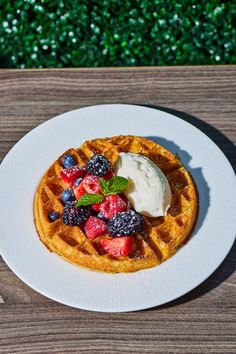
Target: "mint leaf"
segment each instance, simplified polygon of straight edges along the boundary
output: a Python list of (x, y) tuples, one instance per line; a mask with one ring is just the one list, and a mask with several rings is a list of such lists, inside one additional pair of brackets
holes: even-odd
[(116, 176), (114, 176), (107, 181), (108, 189), (110, 189), (113, 183), (114, 178), (116, 178)]
[(102, 202), (104, 198), (104, 196), (100, 194), (84, 194), (78, 201), (76, 205), (77, 206), (88, 206), (86, 205), (96, 204)]
[(100, 187), (101, 191), (103, 194), (103, 195), (107, 195), (108, 189), (108, 182), (106, 182), (103, 178), (99, 178)]
[(128, 185), (128, 179), (125, 178), (120, 176), (114, 176), (109, 180), (109, 184), (108, 187), (109, 187), (107, 195), (119, 193), (123, 192), (127, 187)]

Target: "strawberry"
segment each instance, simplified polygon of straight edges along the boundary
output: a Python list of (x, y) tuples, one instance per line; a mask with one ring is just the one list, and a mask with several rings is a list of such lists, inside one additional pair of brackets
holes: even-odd
[(60, 173), (61, 177), (67, 188), (71, 188), (75, 179), (79, 178), (84, 176), (86, 172), (85, 168), (77, 165), (66, 169), (63, 169)]
[(102, 178), (106, 180), (107, 181), (112, 178), (115, 174), (112, 170), (109, 170)]
[(91, 205), (92, 209), (96, 211), (100, 211), (100, 207), (102, 203), (101, 201), (100, 203), (94, 204)]
[(90, 239), (92, 239), (98, 236), (99, 235), (106, 233), (107, 229), (106, 222), (94, 216), (92, 216), (86, 221), (85, 228), (86, 236)]
[(103, 248), (111, 255), (116, 257), (123, 256), (128, 256), (132, 248), (133, 242), (133, 238), (128, 236), (123, 236), (125, 237), (120, 237), (109, 239), (104, 237), (100, 239), (100, 243)]
[(101, 193), (100, 185), (99, 181), (99, 177), (93, 176), (87, 175), (89, 176), (85, 176), (84, 180), (82, 182), (84, 188), (87, 193), (92, 194)]
[(121, 197), (117, 194), (113, 195), (110, 195), (104, 198), (106, 199), (100, 203), (100, 207), (99, 209), (101, 213), (104, 217), (109, 219), (116, 215), (119, 212), (125, 211), (127, 209), (127, 205), (126, 204)]
[(81, 183), (76, 187), (75, 187), (73, 191), (74, 191), (74, 194), (77, 200), (79, 200), (83, 194), (84, 195), (86, 192), (86, 190), (84, 188), (82, 183)]

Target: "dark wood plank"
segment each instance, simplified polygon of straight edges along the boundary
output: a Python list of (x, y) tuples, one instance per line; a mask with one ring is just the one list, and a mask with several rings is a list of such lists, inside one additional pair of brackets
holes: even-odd
[[(55, 303), (32, 290), (14, 275), (2, 260), (0, 264), (0, 353), (9, 353), (174, 353), (236, 353), (235, 298), (235, 283), (236, 247), (234, 247), (224, 262), (214, 274), (196, 289), (183, 297), (161, 307), (135, 313), (112, 314), (88, 312), (74, 309)], [(102, 103), (130, 103), (154, 106), (172, 112), (195, 125), (208, 135), (220, 146), (232, 163), (236, 167), (235, 143), (236, 139), (236, 66), (185, 67), (94, 69), (32, 70), (0, 70), (0, 158), (4, 157), (9, 150), (18, 140), (35, 126), (56, 115), (75, 108)]]

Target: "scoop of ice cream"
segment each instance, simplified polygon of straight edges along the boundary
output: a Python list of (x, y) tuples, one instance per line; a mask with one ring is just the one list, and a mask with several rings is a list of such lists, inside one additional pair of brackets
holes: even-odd
[(115, 171), (118, 176), (126, 177), (129, 181), (128, 187), (125, 191), (126, 196), (135, 210), (141, 214), (150, 217), (157, 217), (166, 215), (168, 209), (171, 203), (171, 192), (169, 184), (164, 174), (156, 164), (148, 158), (144, 156), (132, 153), (120, 153), (120, 154), (115, 166)]

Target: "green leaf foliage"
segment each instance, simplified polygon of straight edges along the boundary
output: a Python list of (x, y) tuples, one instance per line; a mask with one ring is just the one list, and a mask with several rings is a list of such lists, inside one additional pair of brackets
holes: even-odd
[(69, 0), (17, 0), (13, 1), (3, 0), (0, 3), (0, 67), (34, 68), (69, 67), (130, 66), (208, 64), (236, 64), (236, 32), (235, 21), (236, 5), (234, 1), (205, 0), (201, 1), (189, 0), (184, 1), (160, 0), (88, 0), (73, 1)]
[(102, 202), (104, 198), (104, 196), (100, 194), (84, 194), (78, 201), (76, 206), (88, 206), (86, 205), (96, 204)]
[(117, 194), (122, 192), (127, 188), (128, 184), (128, 179), (125, 178), (120, 176), (113, 176), (112, 178), (107, 181), (106, 181), (102, 178), (99, 179), (101, 191), (103, 194), (105, 196), (113, 194)]
[(128, 179), (125, 178), (120, 176), (114, 176), (107, 182), (109, 182), (108, 195), (113, 194), (121, 193), (122, 192), (127, 188), (128, 184)]
[(104, 195), (107, 195), (109, 182), (110, 181), (106, 182), (103, 178), (99, 178), (100, 187), (101, 191)]

